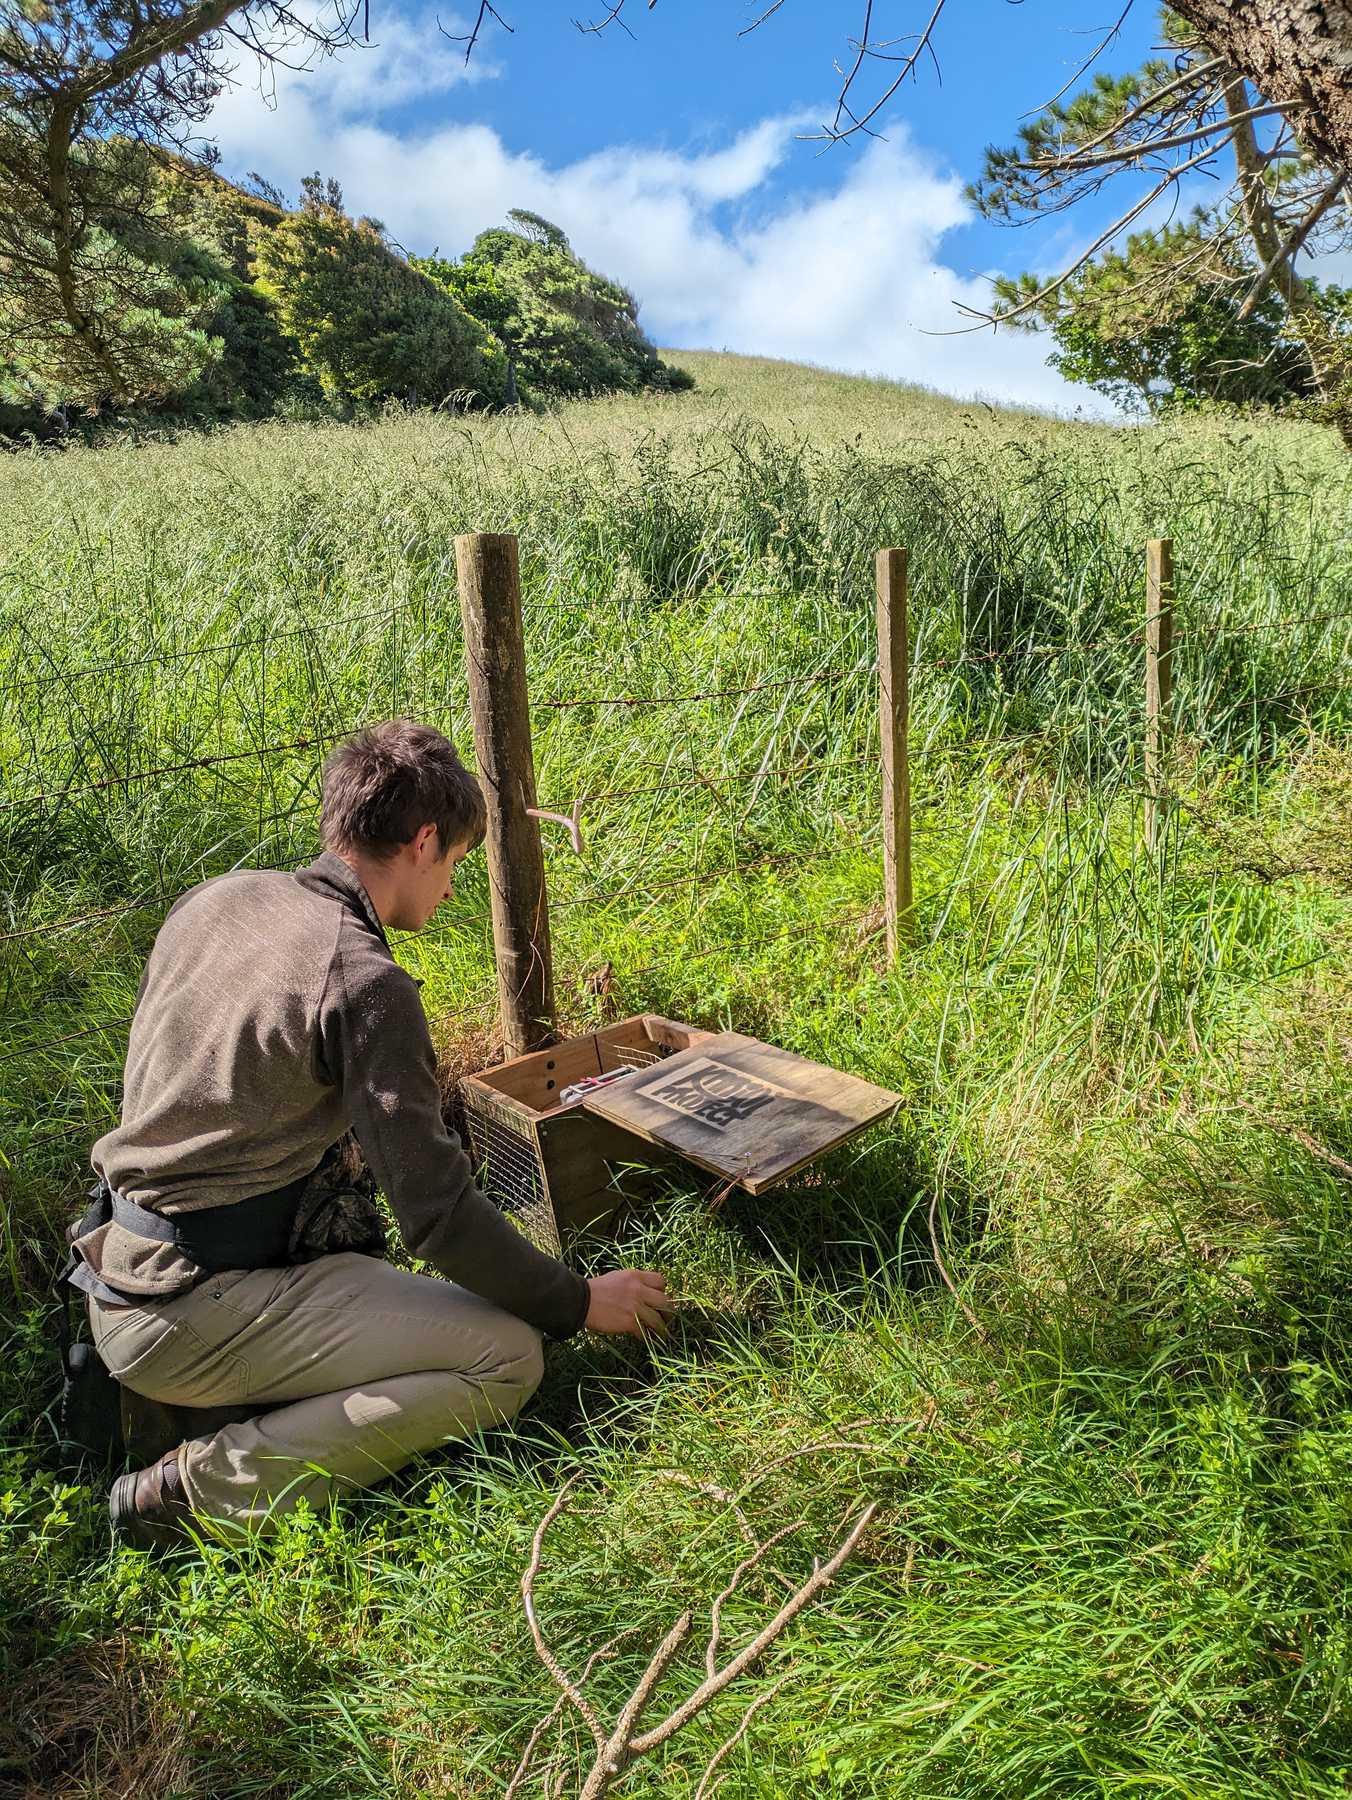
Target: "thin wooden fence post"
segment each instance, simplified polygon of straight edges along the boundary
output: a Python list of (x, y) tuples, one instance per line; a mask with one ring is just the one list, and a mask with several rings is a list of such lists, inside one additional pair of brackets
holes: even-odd
[(907, 621), (907, 552), (897, 547), (877, 551), (877, 628), (879, 665), (885, 898), (888, 958), (894, 959), (913, 930), (910, 785), (907, 741), (909, 701)]
[(1153, 852), (1158, 847), (1168, 814), (1167, 778), (1172, 721), (1172, 673), (1174, 606), (1173, 540), (1160, 538), (1147, 541), (1146, 615), (1145, 620), (1146, 666), (1144, 771), (1145, 775), (1145, 831), (1147, 847)]
[(517, 539), (510, 535), (473, 533), (456, 537), (455, 545), (476, 756), (487, 805), (487, 853), (498, 986), (505, 1054), (509, 1058), (546, 1046), (554, 1040), (554, 1004), (548, 906), (540, 826), (527, 812), (536, 802), (522, 623)]

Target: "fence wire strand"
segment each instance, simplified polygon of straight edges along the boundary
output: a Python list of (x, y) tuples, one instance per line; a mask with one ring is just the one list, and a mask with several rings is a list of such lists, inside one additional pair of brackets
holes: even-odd
[(353, 625), (379, 620), (396, 624), (398, 615), (390, 607), (383, 608), (295, 627), (279, 632), (265, 632), (253, 637), (230, 638), (180, 651), (154, 653), (131, 659), (114, 659), (71, 669), (55, 668), (44, 675), (5, 679), (3, 689), (6, 693), (46, 690), (51, 687), (94, 678), (107, 674), (119, 675), (151, 667), (167, 667), (237, 650), (262, 648), (268, 650), (280, 643), (316, 638)]
[(125, 785), (135, 785), (167, 775), (189, 772), (252, 759), (263, 760), (273, 755), (324, 746), (348, 735), (361, 727), (349, 725), (339, 730), (287, 742), (275, 743), (241, 751), (190, 759), (141, 771), (128, 771), (99, 781), (24, 795), (0, 804), (0, 812), (9, 812), (24, 806), (36, 806)]
[(590, 707), (625, 707), (640, 708), (690, 704), (707, 700), (742, 696), (759, 692), (811, 685), (852, 675), (863, 675), (871, 672), (869, 665), (858, 668), (841, 668), (819, 671), (813, 674), (759, 682), (737, 687), (707, 689), (685, 694), (634, 696), (629, 695), (582, 697), (531, 701), (532, 710), (559, 711)]

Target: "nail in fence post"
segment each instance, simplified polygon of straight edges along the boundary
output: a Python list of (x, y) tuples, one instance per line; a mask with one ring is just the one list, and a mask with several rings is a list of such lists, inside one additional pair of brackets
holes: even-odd
[(879, 665), (884, 847), (884, 877), (888, 955), (894, 959), (901, 943), (912, 935), (911, 805), (907, 743), (909, 699), (907, 624), (907, 551), (893, 547), (877, 551), (877, 625)]
[(1146, 707), (1144, 763), (1146, 793), (1145, 808), (1146, 845), (1152, 852), (1158, 847), (1168, 813), (1167, 775), (1172, 719), (1172, 668), (1174, 607), (1173, 540), (1161, 538), (1147, 541), (1146, 617), (1145, 622), (1146, 662)]
[(475, 749), (487, 806), (487, 849), (493, 930), (505, 1055), (509, 1058), (546, 1046), (554, 1040), (554, 1006), (548, 906), (539, 822), (526, 814), (536, 800), (523, 638), (517, 539), (511, 535), (474, 533), (456, 537), (455, 544)]

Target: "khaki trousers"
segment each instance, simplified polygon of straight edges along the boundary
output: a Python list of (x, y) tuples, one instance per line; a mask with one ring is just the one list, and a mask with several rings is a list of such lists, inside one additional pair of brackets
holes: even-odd
[(319, 1508), (333, 1492), (372, 1485), (435, 1445), (511, 1419), (535, 1390), (542, 1375), (541, 1337), (532, 1326), (446, 1281), (401, 1271), (373, 1257), (344, 1252), (294, 1267), (230, 1272), (209, 1277), (189, 1293), (165, 1302), (121, 1307), (90, 1300), (91, 1326), (98, 1351), (116, 1379), (148, 1398), (178, 1405), (288, 1404), (184, 1445), (179, 1462), (188, 1498), (198, 1515), (261, 1531), (304, 1498)]

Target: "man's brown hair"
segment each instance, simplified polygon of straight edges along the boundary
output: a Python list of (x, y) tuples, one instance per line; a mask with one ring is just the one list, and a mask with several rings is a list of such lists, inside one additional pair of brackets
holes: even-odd
[(321, 827), (323, 843), (328, 850), (353, 850), (387, 861), (426, 824), (435, 824), (442, 855), (460, 843), (479, 844), (486, 831), (486, 811), (480, 784), (461, 762), (453, 744), (434, 728), (401, 718), (363, 728), (330, 752), (323, 770)]

